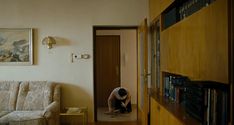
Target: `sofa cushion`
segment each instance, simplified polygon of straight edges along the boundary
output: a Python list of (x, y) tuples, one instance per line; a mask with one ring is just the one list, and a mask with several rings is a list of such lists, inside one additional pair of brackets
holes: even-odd
[(38, 119), (43, 119), (43, 111), (14, 111), (0, 118), (0, 124), (3, 123), (7, 123), (13, 121), (24, 121)]
[(19, 82), (13, 81), (0, 81), (0, 111), (10, 111), (15, 110), (16, 105), (16, 101), (19, 87)]
[(53, 83), (48, 82), (44, 81), (24, 81), (26, 82), (22, 82), (20, 85), (18, 97), (17, 99), (16, 110), (42, 110), (46, 107), (52, 102), (53, 96), (53, 91), (55, 84)]
[(41, 119), (32, 119), (21, 121), (14, 121), (8, 122), (10, 123), (5, 125), (48, 125), (45, 119), (43, 118), (39, 118)]

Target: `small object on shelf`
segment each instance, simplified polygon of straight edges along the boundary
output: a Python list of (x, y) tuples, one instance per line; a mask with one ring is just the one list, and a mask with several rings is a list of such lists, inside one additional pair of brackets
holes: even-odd
[(82, 116), (83, 118), (83, 125), (87, 125), (88, 123), (88, 108), (86, 107), (65, 107), (64, 110), (64, 112), (62, 112), (61, 111), (60, 116), (65, 116), (63, 117), (68, 116)]
[(82, 111), (83, 110), (77, 107), (71, 107), (67, 109), (66, 113), (81, 113)]

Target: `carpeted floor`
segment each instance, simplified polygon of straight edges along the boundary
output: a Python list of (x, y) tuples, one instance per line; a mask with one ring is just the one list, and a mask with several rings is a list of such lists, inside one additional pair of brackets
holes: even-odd
[(99, 108), (98, 107), (97, 114), (97, 120), (100, 121), (136, 121), (137, 119), (137, 112), (136, 107), (134, 104), (132, 107), (132, 112), (130, 113), (123, 113), (125, 114), (117, 113), (113, 115), (107, 114), (104, 113), (108, 111), (108, 108), (107, 107)]

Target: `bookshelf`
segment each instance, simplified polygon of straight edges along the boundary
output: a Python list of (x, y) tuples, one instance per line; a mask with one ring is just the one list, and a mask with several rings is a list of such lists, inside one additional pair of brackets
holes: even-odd
[(179, 74), (187, 76), (195, 80), (210, 80), (228, 84), (228, 37), (227, 4), (227, 0), (217, 0), (208, 6), (203, 8), (197, 12), (169, 27), (161, 32), (161, 50), (161, 55), (165, 58), (161, 58), (161, 67), (162, 71), (169, 72), (176, 74)]
[(229, 117), (229, 113), (228, 109), (230, 101), (228, 100), (229, 96), (229, 91), (230, 85), (218, 83), (219, 82), (209, 81), (193, 81), (191, 80), (187, 77), (179, 75), (177, 75), (169, 73), (163, 73), (163, 80), (164, 84), (163, 89), (164, 87), (163, 95), (162, 97), (168, 100), (172, 103), (174, 103), (181, 106), (186, 112), (188, 114), (198, 121), (202, 124), (207, 125), (213, 125), (217, 124), (222, 125), (227, 125), (228, 123)]
[[(230, 53), (233, 52), (233, 48), (231, 49), (233, 34), (233, 30), (230, 30), (230, 25), (233, 26), (230, 22), (230, 14), (233, 9), (230, 3), (231, 0), (182, 0), (168, 1), (163, 5), (151, 5), (151, 3), (160, 3), (160, 0), (149, 0), (150, 4), (150, 11), (152, 51), (152, 77), (151, 81), (152, 83), (150, 103), (151, 111), (150, 117), (151, 121), (151, 125), (165, 125), (172, 123), (180, 125), (185, 124), (197, 125), (204, 124), (210, 125), (213, 124), (233, 124), (233, 107), (232, 109), (233, 101), (233, 78), (231, 68), (233, 60)], [(195, 86), (203, 91), (200, 92), (205, 93), (201, 98), (207, 101), (204, 111), (196, 112), (194, 108), (202, 109), (199, 104), (195, 104), (194, 107), (189, 107), (188, 103), (182, 102), (185, 97), (188, 101), (190, 96), (196, 96), (192, 89), (188, 89), (193, 94), (186, 97), (184, 96), (180, 97), (177, 93), (184, 93), (184, 87), (194, 83), (198, 83), (200, 84)], [(179, 85), (174, 86), (171, 82), (175, 77), (185, 81), (182, 87)], [(156, 58), (157, 46), (160, 46), (159, 50), (160, 56)], [(220, 116), (216, 112), (220, 112), (224, 115)], [(156, 31), (158, 26), (161, 31)], [(160, 41), (157, 45), (157, 39)], [(200, 115), (204, 115), (201, 119)], [(168, 118), (168, 122), (164, 120)], [(159, 8), (153, 8), (157, 6)]]

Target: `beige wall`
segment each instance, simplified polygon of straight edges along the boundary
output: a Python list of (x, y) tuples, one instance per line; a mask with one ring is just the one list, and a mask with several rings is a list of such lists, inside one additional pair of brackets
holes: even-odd
[[(93, 56), (93, 34), (92, 27), (95, 25), (138, 25), (142, 19), (147, 16), (147, 0), (0, 0), (0, 28), (35, 28), (34, 37), (34, 49), (35, 65), (29, 66), (0, 66), (0, 80), (46, 80), (58, 82), (62, 84), (62, 106), (88, 106), (89, 110), (89, 120), (93, 122)], [(48, 35), (56, 37), (57, 43), (52, 50), (48, 50), (45, 46), (41, 44), (41, 40)], [(70, 62), (70, 53), (87, 53), (91, 55), (91, 58), (86, 60), (79, 60), (73, 63)]]
[(130, 93), (132, 98), (131, 97), (132, 104), (137, 104), (137, 31), (132, 29), (128, 29), (126, 30), (99, 30), (97, 31), (97, 35), (120, 35), (120, 39), (121, 55), (121, 86), (124, 87), (128, 89)]

